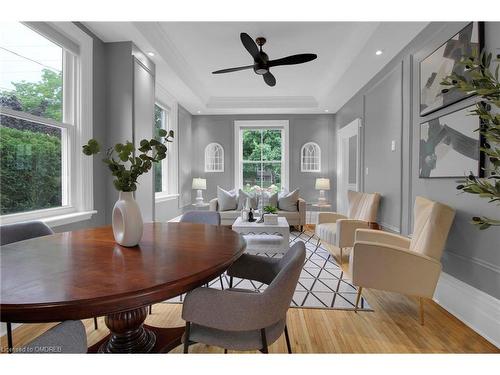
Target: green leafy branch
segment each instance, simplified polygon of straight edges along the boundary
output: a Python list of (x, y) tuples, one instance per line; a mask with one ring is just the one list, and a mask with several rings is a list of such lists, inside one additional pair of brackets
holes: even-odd
[[(468, 194), (476, 194), (481, 198), (488, 199), (490, 203), (500, 204), (500, 113), (491, 111), (493, 107), (500, 108), (499, 60), (497, 55), (495, 71), (490, 70), (493, 61), (492, 54), (484, 51), (479, 56), (475, 55), (463, 57), (459, 63), (464, 69), (464, 75), (453, 73), (444, 79), (440, 84), (450, 87), (442, 90), (443, 94), (452, 89), (458, 90), (467, 94), (480, 96), (481, 100), (476, 103), (476, 107), (470, 114), (480, 118), (480, 127), (475, 130), (480, 132), (484, 140), (481, 150), (487, 158), (490, 164), (490, 168), (484, 168), (489, 175), (485, 178), (479, 178), (470, 173), (456, 188)], [(471, 222), (482, 230), (494, 226), (500, 226), (500, 220), (483, 217), (473, 217)]]
[[(134, 146), (131, 142), (119, 143), (106, 151), (106, 157), (102, 160), (108, 167), (114, 177), (113, 184), (117, 190), (127, 192), (136, 191), (137, 187), (137, 180), (139, 176), (149, 171), (152, 167), (153, 163), (157, 163), (166, 158), (167, 148), (166, 143), (171, 142), (174, 137), (174, 133), (171, 129), (168, 133), (165, 129), (158, 129), (158, 137), (150, 140), (144, 139), (140, 141), (140, 147), (136, 150)], [(100, 144), (94, 139), (90, 139), (87, 144), (82, 146), (82, 150), (84, 154), (89, 156), (94, 155), (100, 152)], [(137, 151), (141, 152), (134, 157)], [(115, 160), (115, 153), (117, 157)]]

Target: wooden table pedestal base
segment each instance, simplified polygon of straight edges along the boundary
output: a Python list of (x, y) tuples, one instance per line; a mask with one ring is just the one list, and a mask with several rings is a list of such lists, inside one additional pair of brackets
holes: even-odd
[(111, 333), (88, 349), (88, 353), (164, 353), (169, 351), (181, 344), (181, 338), (184, 332), (184, 327), (170, 328), (163, 328), (144, 325), (144, 322), (147, 316), (147, 306), (136, 309), (109, 315), (105, 317), (105, 322)]

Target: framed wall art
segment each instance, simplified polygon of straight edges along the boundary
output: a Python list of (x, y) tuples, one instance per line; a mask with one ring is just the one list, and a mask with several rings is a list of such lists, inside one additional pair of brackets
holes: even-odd
[[(467, 75), (463, 66), (457, 64), (463, 56), (469, 56), (472, 54), (479, 54), (483, 47), (484, 33), (484, 22), (471, 22), (451, 38), (432, 53), (421, 61), (419, 66), (420, 80), (420, 115), (424, 116), (430, 113), (450, 105), (466, 98), (468, 95), (448, 86), (441, 86), (442, 80), (453, 72), (463, 75)], [(443, 92), (444, 88), (450, 91)]]
[(419, 163), (419, 178), (452, 177), (458, 178), (463, 177), (471, 172), (477, 176), (482, 176), (482, 160), (480, 152), (481, 137), (479, 131), (474, 131), (480, 127), (480, 119), (476, 116), (471, 116), (469, 112), (475, 107), (474, 105), (428, 121), (420, 124)]

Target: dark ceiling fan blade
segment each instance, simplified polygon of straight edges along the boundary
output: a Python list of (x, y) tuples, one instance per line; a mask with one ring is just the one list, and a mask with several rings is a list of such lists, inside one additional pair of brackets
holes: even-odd
[(276, 80), (272, 73), (270, 73), (269, 71), (263, 75), (264, 81), (270, 86), (275, 86), (276, 82)]
[(259, 50), (256, 44), (252, 38), (246, 33), (242, 33), (241, 32), (240, 37), (242, 43), (246, 49), (252, 56), (255, 60), (259, 55)]
[(305, 63), (313, 60), (317, 58), (317, 54), (296, 54), (298, 55), (293, 55), (286, 57), (274, 60), (269, 61), (268, 64), (269, 67), (277, 66), (282, 65), (291, 65)]
[(254, 65), (247, 65), (249, 66), (244, 66), (232, 68), (224, 69), (212, 72), (212, 74), (217, 74), (233, 72), (238, 71), (249, 69), (254, 67)]

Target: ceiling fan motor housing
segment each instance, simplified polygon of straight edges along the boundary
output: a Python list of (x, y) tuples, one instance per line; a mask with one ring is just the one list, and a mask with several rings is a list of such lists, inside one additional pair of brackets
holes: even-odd
[(254, 63), (255, 61), (254, 70), (256, 74), (262, 75), (268, 72), (269, 70), (268, 64), (269, 58), (267, 54), (261, 50), (259, 53), (259, 55), (255, 57)]

